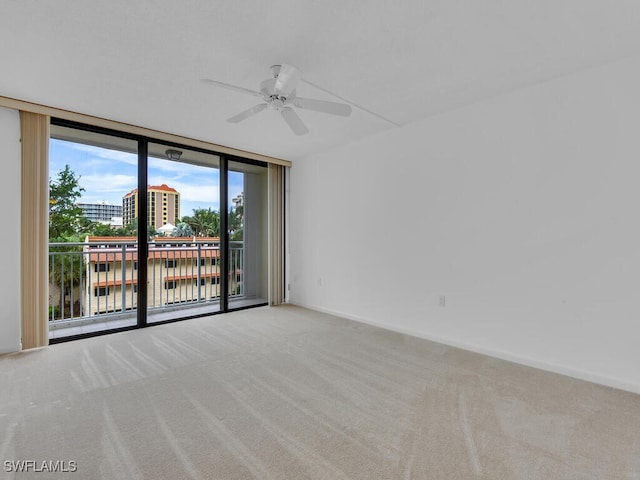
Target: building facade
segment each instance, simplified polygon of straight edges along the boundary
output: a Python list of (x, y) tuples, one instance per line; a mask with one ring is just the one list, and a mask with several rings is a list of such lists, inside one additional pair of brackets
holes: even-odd
[(101, 201), (96, 203), (78, 203), (77, 206), (81, 208), (84, 216), (89, 220), (93, 222), (112, 222), (113, 219), (122, 217), (123, 207), (122, 205), (117, 205), (109, 204), (105, 201)]
[[(172, 237), (174, 238), (156, 237), (149, 243), (149, 250), (147, 262), (147, 275), (148, 287), (147, 303), (149, 308), (154, 308), (198, 302), (217, 301), (220, 296), (219, 238)], [(84, 245), (85, 267), (85, 287), (82, 315), (87, 316), (132, 310), (137, 307), (138, 263), (137, 238), (133, 237), (87, 237)], [(234, 293), (240, 293), (242, 282), (241, 268), (237, 268), (230, 279)]]
[[(180, 222), (180, 193), (173, 188), (163, 184), (159, 186), (148, 186), (147, 193), (147, 209), (149, 217), (148, 222), (151, 227), (156, 230), (168, 223), (176, 225)], [(123, 223), (125, 226), (131, 223), (138, 218), (138, 210), (139, 200), (138, 189), (134, 189), (123, 197), (122, 209)]]

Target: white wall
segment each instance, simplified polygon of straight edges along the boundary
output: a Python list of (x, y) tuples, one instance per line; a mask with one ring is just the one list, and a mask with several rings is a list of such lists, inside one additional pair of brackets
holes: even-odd
[[(640, 393), (640, 88), (640, 59), (631, 59), (528, 88), (417, 122), (295, 163), (291, 171), (291, 302), (501, 357)], [(445, 295), (445, 307), (439, 306), (440, 295)]]
[(3, 214), (1, 219), (4, 225), (1, 242), (3, 254), (2, 267), (0, 275), (0, 354), (20, 350), (21, 339), (20, 326), (20, 225), (20, 211), (21, 155), (19, 115), (17, 111), (0, 108), (0, 151), (2, 151), (2, 173), (0, 177), (0, 203), (3, 207)]

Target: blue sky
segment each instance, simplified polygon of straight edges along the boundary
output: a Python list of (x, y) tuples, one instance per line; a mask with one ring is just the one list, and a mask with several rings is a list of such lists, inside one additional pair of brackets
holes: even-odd
[[(54, 179), (67, 163), (76, 176), (80, 176), (79, 183), (85, 190), (79, 202), (90, 203), (105, 201), (111, 204), (122, 205), (122, 197), (137, 187), (137, 155), (98, 147), (59, 140), (50, 139), (50, 160), (49, 177)], [(206, 208), (219, 209), (219, 170), (169, 161), (165, 159), (150, 158), (148, 164), (148, 184), (153, 185), (165, 184), (176, 189), (181, 194), (181, 216), (191, 215), (195, 208)], [(229, 172), (229, 194), (231, 199), (243, 191), (243, 177), (241, 173)]]

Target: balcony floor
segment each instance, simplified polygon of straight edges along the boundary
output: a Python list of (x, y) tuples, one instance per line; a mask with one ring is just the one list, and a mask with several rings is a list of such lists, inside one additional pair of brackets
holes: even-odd
[[(102, 331), (134, 326), (137, 322), (136, 310), (123, 314), (117, 314), (83, 318), (63, 324), (50, 324), (49, 333), (49, 339), (56, 339)], [(148, 324), (164, 322), (185, 317), (202, 316), (219, 312), (219, 303), (204, 305), (182, 305), (174, 308), (149, 311), (147, 318)], [(261, 298), (246, 298), (233, 298), (229, 300), (229, 309), (235, 309), (265, 304), (268, 300)]]

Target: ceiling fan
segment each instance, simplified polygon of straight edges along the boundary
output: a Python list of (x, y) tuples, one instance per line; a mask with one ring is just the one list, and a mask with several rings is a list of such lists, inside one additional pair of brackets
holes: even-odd
[(301, 72), (296, 68), (290, 65), (283, 64), (270, 66), (273, 77), (262, 81), (260, 85), (260, 91), (256, 91), (218, 81), (207, 79), (201, 79), (205, 83), (262, 98), (263, 102), (258, 104), (227, 119), (231, 123), (238, 123), (268, 108), (278, 111), (292, 131), (297, 135), (306, 135), (309, 131), (301, 119), (294, 110), (294, 107), (346, 117), (350, 115), (352, 110), (350, 105), (342, 103), (300, 97), (296, 96), (296, 87), (302, 78)]

